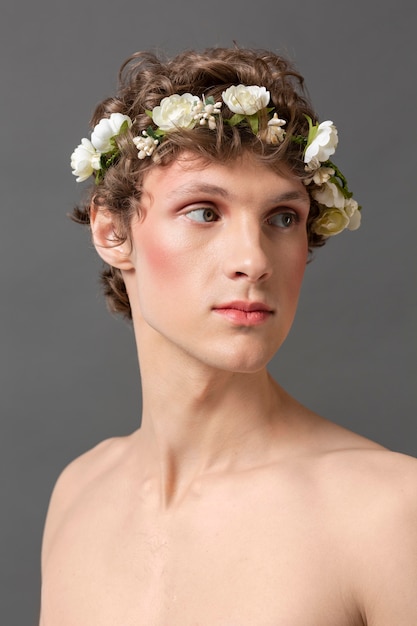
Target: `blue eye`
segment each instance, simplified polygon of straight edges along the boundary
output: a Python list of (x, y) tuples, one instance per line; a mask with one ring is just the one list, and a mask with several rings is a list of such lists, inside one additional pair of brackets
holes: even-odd
[(195, 209), (187, 213), (187, 217), (188, 217), (194, 221), (202, 223), (208, 223), (216, 221), (219, 218), (214, 209), (208, 208), (202, 208), (200, 209)]
[(286, 212), (284, 213), (278, 213), (274, 215), (268, 219), (268, 223), (281, 228), (290, 228), (293, 224), (297, 222), (297, 215), (293, 213)]

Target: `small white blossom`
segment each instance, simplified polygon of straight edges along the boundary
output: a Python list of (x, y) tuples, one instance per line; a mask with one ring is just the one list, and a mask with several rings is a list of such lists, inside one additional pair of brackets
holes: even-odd
[(100, 154), (88, 139), (83, 138), (80, 145), (73, 151), (71, 158), (71, 167), (73, 171), (72, 174), (77, 177), (76, 182), (83, 182), (92, 175), (94, 171), (98, 171), (100, 168)]
[(255, 85), (251, 86), (246, 86), (241, 84), (239, 85), (230, 87), (222, 93), (222, 99), (228, 107), (233, 113), (244, 115), (253, 115), (268, 105), (270, 98), (270, 94), (265, 87), (260, 87)]
[(268, 121), (267, 128), (266, 137), (265, 139), (267, 143), (276, 145), (284, 140), (285, 136), (285, 131), (282, 127), (286, 125), (286, 121), (279, 118), (276, 112), (273, 117)]
[(194, 127), (196, 123), (194, 116), (194, 107), (200, 102), (199, 98), (189, 93), (180, 95), (176, 94), (163, 98), (160, 104), (153, 109), (152, 114), (152, 118), (155, 124), (162, 130), (166, 132), (174, 131), (181, 128), (190, 129)]
[[(318, 125), (316, 133), (311, 141), (307, 146), (304, 156), (304, 162), (314, 169), (316, 169), (317, 160), (321, 163), (327, 161), (331, 155), (335, 152), (338, 142), (338, 137), (337, 130), (332, 121), (325, 121)], [(312, 166), (314, 162), (314, 168)]]
[(305, 170), (308, 172), (314, 172), (318, 170), (321, 166), (321, 164), (320, 160), (316, 157), (312, 157), (309, 163), (305, 165)]
[(320, 188), (312, 191), (312, 195), (315, 200), (322, 205), (330, 208), (345, 209), (345, 198), (339, 187), (335, 183), (329, 182), (325, 182)]
[(152, 155), (155, 149), (159, 142), (158, 140), (151, 137), (145, 132), (147, 131), (142, 131), (142, 136), (134, 137), (133, 141), (138, 150), (138, 158), (142, 160), (149, 156), (153, 156)]
[(330, 236), (340, 234), (349, 224), (349, 219), (343, 209), (331, 208), (326, 208), (321, 212), (319, 216), (314, 222), (312, 229), (317, 234), (325, 236)]
[(222, 102), (219, 102), (212, 104), (211, 103), (207, 104), (203, 95), (203, 101), (199, 100), (193, 105), (194, 119), (198, 121), (201, 126), (209, 125), (207, 126), (212, 130), (216, 129), (216, 120), (215, 115), (219, 115), (222, 104)]
[(126, 124), (129, 129), (132, 125), (132, 121), (128, 116), (120, 113), (112, 113), (109, 118), (102, 118), (98, 124), (94, 128), (91, 138), (91, 142), (98, 151), (105, 154), (113, 151), (114, 147), (111, 140), (119, 134), (123, 125)]
[(350, 231), (356, 230), (360, 227), (361, 221), (361, 213), (359, 209), (358, 204), (353, 198), (348, 198), (350, 199), (345, 200), (345, 204), (344, 209), (346, 213), (349, 218), (349, 223), (347, 227)]
[[(335, 169), (323, 166), (317, 169), (312, 176), (304, 180), (304, 184), (307, 185), (313, 182), (318, 185), (321, 185), (327, 182), (335, 173)], [(306, 166), (306, 171), (310, 171), (310, 167)]]

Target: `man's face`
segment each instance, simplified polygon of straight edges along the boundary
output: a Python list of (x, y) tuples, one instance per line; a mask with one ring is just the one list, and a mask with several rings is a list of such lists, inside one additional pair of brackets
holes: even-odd
[(285, 339), (293, 321), (306, 262), (308, 249), (306, 223), (310, 205), (309, 197), (303, 184), (290, 176), (279, 175), (247, 155), (229, 164), (205, 164), (185, 154), (168, 167), (156, 167), (145, 175), (141, 204), (142, 214), (132, 222), (132, 268), (125, 275), (136, 327), (152, 338), (154, 350), (170, 350), (178, 356), (191, 358), (216, 368), (244, 372), (256, 371), (265, 366)]

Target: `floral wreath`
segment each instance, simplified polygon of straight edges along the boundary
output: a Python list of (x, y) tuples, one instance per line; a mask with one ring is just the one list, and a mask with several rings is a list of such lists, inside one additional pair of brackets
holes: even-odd
[[(218, 119), (221, 115), (221, 108), (224, 102), (233, 114), (230, 119), (223, 118), (223, 122), (233, 126), (243, 123), (249, 125), (253, 133), (269, 144), (277, 145), (284, 141), (286, 121), (279, 118), (273, 107), (269, 109), (270, 94), (265, 87), (239, 85), (230, 87), (222, 93), (222, 102), (215, 102), (212, 97), (200, 98), (189, 93), (172, 95), (164, 98), (152, 111), (146, 111), (156, 127), (150, 126), (132, 140), (138, 150), (138, 158), (142, 160), (152, 156), (157, 146), (163, 141), (165, 136), (182, 129), (192, 129), (197, 126), (205, 126), (212, 130), (216, 129)], [(308, 137), (293, 135), (292, 140), (304, 145), (303, 156), (306, 173), (305, 184), (315, 183), (315, 188), (311, 190), (311, 195), (319, 205), (320, 213), (312, 225), (312, 229), (317, 235), (328, 236), (336, 235), (345, 229), (356, 230), (361, 223), (361, 208), (353, 198), (343, 174), (330, 159), (338, 144), (337, 129), (331, 120), (313, 124), (310, 117), (306, 115), (309, 125)], [(105, 173), (119, 158), (119, 149), (115, 139), (132, 127), (133, 122), (126, 114), (112, 113), (110, 117), (101, 119), (94, 128), (90, 140), (83, 138), (71, 156), (71, 166), (78, 182), (82, 182), (94, 174), (98, 184)], [(259, 130), (261, 116), (269, 118), (264, 132)]]

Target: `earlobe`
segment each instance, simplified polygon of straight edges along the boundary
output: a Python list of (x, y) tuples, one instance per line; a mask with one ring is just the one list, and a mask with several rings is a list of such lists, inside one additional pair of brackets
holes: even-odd
[(92, 203), (90, 210), (90, 220), (93, 242), (97, 252), (102, 259), (108, 264), (116, 268), (123, 270), (127, 270), (132, 269), (131, 254), (130, 244), (128, 240), (120, 242), (120, 239), (117, 234), (112, 213), (107, 209), (98, 207)]

